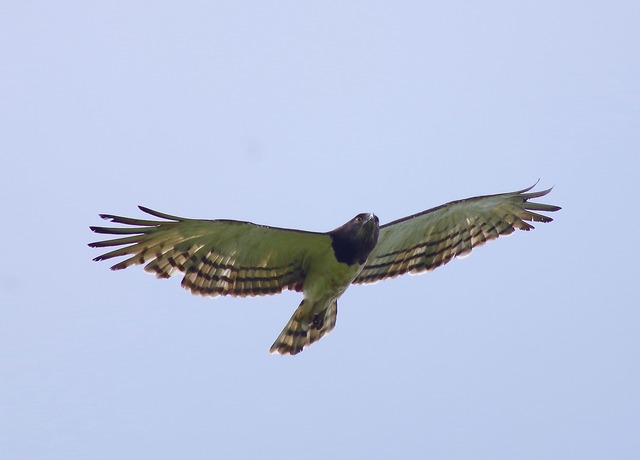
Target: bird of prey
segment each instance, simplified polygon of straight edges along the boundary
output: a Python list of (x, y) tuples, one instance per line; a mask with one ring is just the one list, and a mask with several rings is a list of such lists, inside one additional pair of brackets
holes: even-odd
[(275, 294), (287, 289), (304, 293), (302, 301), (270, 349), (271, 353), (295, 355), (330, 332), (336, 324), (337, 300), (351, 284), (371, 283), (403, 274), (425, 272), (447, 263), (455, 257), (466, 255), (475, 247), (519, 229), (528, 231), (534, 227), (527, 222), (552, 222), (551, 218), (539, 212), (555, 212), (561, 207), (529, 201), (548, 194), (552, 189), (532, 192), (534, 186), (514, 192), (481, 196), (455, 201), (381, 225), (373, 213), (361, 213), (340, 227), (325, 233), (273, 227), (235, 220), (203, 220), (178, 217), (139, 206), (140, 210), (162, 220), (149, 220), (101, 214), (102, 218), (126, 227), (89, 227), (95, 233), (119, 236), (114, 239), (90, 243), (93, 248), (119, 247), (93, 259), (97, 261), (123, 256), (127, 258), (112, 266), (113, 271), (146, 263), (144, 269), (160, 278), (167, 278), (178, 272), (183, 274), (181, 285), (193, 293), (205, 296), (229, 295), (242, 297)]

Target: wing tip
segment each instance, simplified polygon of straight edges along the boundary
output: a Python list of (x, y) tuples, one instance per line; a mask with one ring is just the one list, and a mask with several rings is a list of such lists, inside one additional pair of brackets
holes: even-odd
[(541, 179), (539, 177), (534, 183), (534, 184), (530, 186), (520, 190), (515, 193), (521, 194), (525, 193), (531, 190), (537, 186)]
[(159, 218), (173, 221), (177, 221), (186, 220), (183, 218), (172, 215), (160, 212), (147, 207), (146, 206), (138, 205), (139, 210), (143, 211), (145, 213), (153, 216)]
[[(542, 197), (548, 195), (555, 187), (555, 185), (543, 190), (531, 192), (531, 190), (540, 182), (539, 178), (533, 185), (524, 189), (520, 190), (515, 193), (522, 196), (525, 201), (536, 198)], [(561, 207), (553, 205), (544, 205), (545, 209), (543, 210), (550, 212), (554, 212), (562, 209)]]
[(104, 234), (108, 234), (112, 233), (111, 230), (111, 228), (96, 226), (90, 226), (89, 228), (93, 233)]

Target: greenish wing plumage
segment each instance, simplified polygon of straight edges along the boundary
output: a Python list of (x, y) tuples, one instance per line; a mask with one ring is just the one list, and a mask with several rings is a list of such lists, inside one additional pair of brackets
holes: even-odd
[(528, 231), (534, 227), (527, 222), (551, 222), (551, 218), (538, 212), (553, 212), (562, 208), (556, 206), (529, 202), (529, 200), (547, 195), (552, 189), (535, 192), (530, 192), (533, 186), (516, 192), (482, 196), (452, 202), (381, 226), (377, 245), (371, 253), (363, 269), (353, 282), (355, 284), (370, 283), (408, 273), (418, 273), (435, 269), (456, 257), (467, 255), (472, 249), (500, 236), (510, 234), (516, 229)]
[(264, 226), (246, 222), (227, 220), (200, 220), (183, 218), (162, 213), (140, 206), (141, 210), (162, 220), (148, 220), (109, 215), (100, 215), (105, 219), (117, 224), (123, 224), (131, 227), (90, 227), (96, 233), (120, 236), (114, 239), (90, 243), (92, 247), (120, 247), (97, 257), (93, 260), (103, 260), (121, 256), (129, 257), (110, 268), (117, 270), (134, 265), (146, 264), (145, 271), (156, 274), (158, 278), (167, 278), (178, 272), (183, 273), (182, 286), (195, 294), (210, 296), (224, 295), (249, 296), (275, 294), (287, 289), (302, 292), (305, 273), (311, 260), (319, 254), (330, 250), (331, 240), (327, 234)]

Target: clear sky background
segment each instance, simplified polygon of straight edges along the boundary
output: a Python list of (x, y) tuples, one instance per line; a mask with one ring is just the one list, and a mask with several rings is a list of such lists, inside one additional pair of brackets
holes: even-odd
[[(640, 3), (631, 1), (340, 2), (192, 1), (22, 1), (2, 1), (0, 20), (0, 180), (2, 263), (0, 267), (0, 451), (3, 459), (356, 459), (640, 459), (640, 317), (638, 301), (638, 214), (634, 194), (639, 181), (640, 117)], [(332, 230), (359, 212), (375, 212), (383, 223), (454, 199), (525, 188), (540, 178), (539, 188), (556, 186), (544, 201), (564, 207), (552, 223), (489, 244), (429, 274), (350, 288), (341, 299), (336, 331), (296, 357), (271, 356), (266, 352), (300, 301), (299, 293), (248, 299), (194, 297), (179, 287), (179, 279), (157, 280), (137, 267), (113, 273), (107, 264), (90, 261), (100, 252), (87, 247), (100, 212), (139, 216), (138, 204), (186, 217), (229, 218), (318, 231)]]

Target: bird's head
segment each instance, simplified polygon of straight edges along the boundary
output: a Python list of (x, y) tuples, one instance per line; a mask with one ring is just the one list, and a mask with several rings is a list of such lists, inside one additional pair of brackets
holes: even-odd
[(346, 224), (353, 228), (355, 232), (357, 232), (358, 237), (367, 240), (373, 241), (374, 246), (377, 241), (379, 230), (379, 219), (374, 213), (361, 213), (356, 216)]
[(336, 258), (338, 261), (351, 265), (355, 263), (363, 264), (377, 243), (379, 231), (379, 218), (372, 213), (361, 213), (343, 225), (328, 233), (332, 239), (332, 244)]

